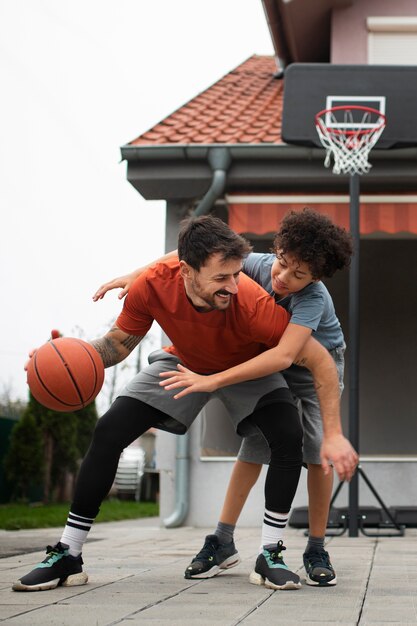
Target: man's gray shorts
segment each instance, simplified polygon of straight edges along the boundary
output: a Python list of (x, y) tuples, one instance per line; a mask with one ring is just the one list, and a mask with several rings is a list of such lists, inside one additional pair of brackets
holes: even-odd
[[(318, 399), (315, 390), (312, 375), (308, 369), (296, 366), (292, 366), (283, 372), (283, 374), (292, 394), (298, 402), (303, 426), (303, 463), (321, 464), (320, 452), (323, 436), (322, 418)], [(239, 460), (251, 463), (269, 464), (270, 456), (270, 450), (263, 435), (259, 432), (243, 439), (238, 455)], [(343, 390), (344, 362), (345, 345), (329, 351), (335, 362), (338, 371), (340, 394)]]
[(289, 387), (280, 373), (275, 373), (265, 377), (228, 386), (211, 393), (196, 392), (176, 400), (172, 397), (181, 390), (177, 389), (168, 391), (158, 384), (164, 379), (158, 375), (162, 372), (176, 370), (180, 359), (162, 350), (158, 350), (149, 355), (149, 366), (143, 369), (130, 381), (119, 395), (137, 399), (158, 409), (174, 419), (166, 419), (157, 426), (162, 429), (177, 434), (185, 433), (205, 405), (211, 398), (216, 397), (223, 403), (227, 410), (237, 433), (242, 436), (261, 432), (247, 421), (242, 425), (243, 420), (252, 414), (260, 399), (277, 389)]

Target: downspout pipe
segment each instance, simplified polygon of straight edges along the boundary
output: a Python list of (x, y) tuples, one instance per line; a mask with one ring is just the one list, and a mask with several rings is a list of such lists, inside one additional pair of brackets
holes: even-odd
[[(176, 507), (172, 514), (163, 520), (163, 525), (167, 528), (175, 528), (181, 526), (184, 522), (188, 514), (189, 508), (189, 474), (190, 456), (189, 452), (190, 444), (190, 435), (188, 431), (186, 434), (177, 438), (176, 451), (175, 476), (175, 499)], [(229, 151), (225, 148), (211, 148), (208, 155), (208, 160), (213, 172), (212, 182), (208, 190), (197, 206), (194, 212), (194, 216), (200, 216), (208, 213), (216, 201), (224, 192), (226, 185), (227, 171), (231, 162), (231, 157)]]
[(177, 437), (176, 452), (175, 475), (175, 499), (176, 507), (172, 514), (163, 520), (163, 525), (167, 528), (175, 528), (181, 526), (186, 518), (189, 508), (189, 465), (190, 457), (189, 453), (190, 437), (188, 432), (184, 435)]

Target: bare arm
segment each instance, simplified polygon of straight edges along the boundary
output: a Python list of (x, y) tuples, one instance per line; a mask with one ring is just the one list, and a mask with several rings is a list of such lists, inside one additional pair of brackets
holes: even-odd
[(290, 323), (277, 346), (239, 365), (209, 376), (200, 376), (181, 366), (178, 372), (173, 371), (160, 374), (167, 379), (159, 384), (169, 389), (184, 388), (175, 397), (180, 398), (192, 392), (199, 391), (207, 391), (211, 392), (226, 386), (262, 377), (275, 372), (285, 370), (293, 363), (311, 370), (323, 417), (324, 434), (341, 433), (340, 414), (340, 396), (337, 371), (334, 361), (327, 350), (321, 344), (311, 337), (311, 330), (306, 328)]
[[(168, 389), (184, 387), (186, 388), (174, 397), (178, 398), (195, 391), (205, 391), (212, 392), (222, 387), (262, 377), (278, 371), (286, 370), (297, 358), (302, 358), (302, 351), (311, 337), (311, 329), (290, 323), (287, 327), (278, 345), (243, 363), (224, 371), (207, 376), (201, 376), (179, 365), (179, 372), (165, 372), (162, 376), (168, 378), (160, 384)], [(305, 356), (306, 360), (310, 353)], [(314, 344), (319, 343), (313, 340)], [(309, 367), (306, 362), (305, 367)], [(189, 372), (188, 376), (184, 372)]]
[(321, 351), (316, 351), (315, 346), (313, 353), (307, 354), (312, 348), (307, 344), (298, 364), (303, 365), (302, 360), (307, 357), (308, 366), (312, 373), (316, 391), (319, 400), (323, 427), (323, 438), (320, 453), (322, 467), (325, 474), (330, 473), (330, 466), (332, 462), (340, 480), (349, 481), (355, 473), (359, 458), (357, 453), (343, 433), (340, 414), (340, 396), (337, 369), (334, 361), (326, 349), (319, 345), (325, 352), (331, 364)]
[(133, 351), (143, 338), (140, 336), (130, 335), (121, 330), (117, 326), (113, 326), (103, 337), (93, 340), (90, 342), (100, 355), (103, 361), (105, 368), (113, 366), (122, 361)]
[(306, 367), (310, 370), (313, 377), (314, 384), (319, 401), (323, 420), (323, 426), (324, 436), (328, 436), (342, 433), (340, 417), (340, 395), (338, 375), (335, 363), (328, 350), (315, 340), (311, 338), (307, 343), (294, 361), (295, 365)]
[[(340, 413), (340, 396), (337, 369), (333, 359), (327, 350), (317, 341), (310, 337), (294, 360), (294, 364), (308, 368), (312, 373), (316, 390), (320, 405), (323, 423), (323, 441), (321, 451), (322, 468), (326, 474), (330, 471), (330, 462), (332, 462), (341, 480), (350, 480), (355, 470), (358, 461), (358, 457), (348, 440), (344, 436), (342, 431)], [(279, 348), (284, 339), (284, 334), (279, 345), (250, 360), (245, 363), (220, 373), (209, 376), (200, 376), (179, 365), (177, 371), (167, 372), (161, 375), (168, 378), (159, 384), (169, 389), (178, 388), (184, 388), (174, 398), (179, 398), (193, 391), (211, 391), (229, 384), (260, 377), (287, 367), (285, 359), (291, 359), (291, 346), (296, 344), (291, 341), (293, 333), (289, 333), (288, 344), (280, 354)], [(278, 363), (285, 363), (285, 367), (278, 367)]]
[(139, 276), (148, 268), (155, 263), (162, 262), (169, 260), (177, 255), (177, 250), (168, 253), (154, 261), (144, 266), (134, 270), (130, 273), (114, 279), (100, 286), (93, 296), (93, 301), (97, 301), (103, 298), (106, 293), (112, 289), (121, 288), (122, 290), (118, 295), (119, 300), (125, 297), (135, 279)]
[[(309, 342), (311, 338), (311, 329), (295, 324), (289, 323), (278, 345), (273, 348), (266, 351), (244, 363), (224, 371), (212, 375), (216, 384), (216, 388), (220, 388), (232, 384), (262, 377), (272, 373), (284, 370), (291, 366), (296, 360), (305, 358), (305, 364), (300, 362), (299, 364), (309, 368), (308, 359), (312, 357), (310, 351), (304, 354), (305, 347)], [(318, 343), (313, 339), (314, 344)]]
[[(122, 361), (130, 354), (143, 338), (142, 336), (129, 335), (114, 325), (103, 337), (90, 341), (91, 345), (96, 349), (102, 359), (105, 368), (113, 366)], [(61, 336), (58, 330), (52, 330), (50, 338), (55, 339)], [(29, 354), (29, 357), (32, 358), (37, 349), (32, 349)], [(28, 361), (23, 368), (27, 371)]]
[[(279, 371), (285, 370), (292, 364), (308, 368), (312, 374), (322, 413), (324, 426), (324, 435), (341, 433), (340, 412), (340, 395), (337, 370), (334, 361), (328, 351), (317, 341), (305, 333), (299, 336), (300, 326), (289, 324), (279, 344), (275, 347), (233, 368), (208, 376), (201, 376), (180, 365), (178, 371), (162, 372), (161, 377), (167, 378), (159, 384), (168, 389), (184, 388), (174, 398), (180, 398), (192, 392), (199, 391), (213, 392), (217, 389), (233, 384), (255, 379)], [(300, 342), (304, 342), (301, 350), (297, 351)]]
[(337, 369), (334, 361), (327, 350), (319, 343), (321, 349), (317, 350), (309, 341), (295, 363), (301, 365), (306, 364), (312, 373), (316, 390), (320, 405), (323, 427), (323, 437), (320, 454), (321, 458), (321, 464), (325, 474), (329, 473), (332, 462), (340, 480), (350, 480), (355, 472), (359, 457), (349, 441), (343, 436), (340, 413), (340, 396)]

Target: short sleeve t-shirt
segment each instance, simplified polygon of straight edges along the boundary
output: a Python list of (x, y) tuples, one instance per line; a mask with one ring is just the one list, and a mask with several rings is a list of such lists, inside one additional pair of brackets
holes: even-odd
[(251, 253), (245, 260), (243, 266), (243, 271), (260, 285), (275, 299), (276, 303), (285, 308), (291, 315), (291, 323), (311, 328), (314, 333), (313, 337), (329, 350), (344, 345), (344, 338), (340, 323), (336, 315), (332, 299), (326, 287), (321, 281), (309, 284), (302, 290), (284, 298), (280, 298), (272, 289), (271, 268), (276, 258), (274, 254)]
[(155, 319), (174, 344), (164, 349), (176, 355), (184, 365), (196, 372), (207, 374), (224, 370), (244, 362), (277, 345), (291, 317), (283, 307), (278, 307), (262, 288), (248, 277), (241, 273), (237, 295), (233, 297), (228, 309), (205, 312), (197, 311), (188, 299), (177, 258), (163, 263), (157, 263), (137, 278), (126, 297), (122, 311), (116, 322), (117, 326), (126, 333), (138, 336), (145, 336)]

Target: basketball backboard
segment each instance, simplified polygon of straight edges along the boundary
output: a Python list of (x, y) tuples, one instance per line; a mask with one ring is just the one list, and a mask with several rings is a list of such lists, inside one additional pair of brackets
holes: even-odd
[[(328, 64), (296, 63), (288, 66), (284, 76), (284, 98), (282, 128), (282, 138), (285, 143), (314, 147), (322, 147), (315, 125), (315, 115), (325, 109), (350, 105), (375, 109), (385, 115), (387, 120), (385, 129), (374, 149), (403, 148), (417, 145), (417, 66), (373, 65), (336, 65)], [(354, 119), (343, 118), (341, 113), (340, 120), (328, 118), (328, 122), (335, 127), (348, 128), (349, 124), (366, 128), (369, 120), (360, 118)], [(356, 116), (354, 107), (350, 115)], [(363, 115), (358, 108), (357, 115)]]

